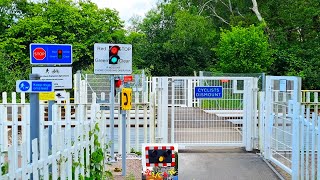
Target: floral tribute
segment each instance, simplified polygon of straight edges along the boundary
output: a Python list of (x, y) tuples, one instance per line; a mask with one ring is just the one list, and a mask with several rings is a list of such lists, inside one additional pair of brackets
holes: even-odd
[(152, 170), (152, 171), (148, 169), (144, 172), (147, 180), (173, 180), (177, 173), (174, 169), (175, 168), (170, 168), (170, 169), (163, 167), (157, 167)]
[(142, 180), (178, 180), (178, 148), (176, 144), (171, 144), (156, 143), (152, 144), (146, 144), (142, 146), (142, 154), (143, 176)]

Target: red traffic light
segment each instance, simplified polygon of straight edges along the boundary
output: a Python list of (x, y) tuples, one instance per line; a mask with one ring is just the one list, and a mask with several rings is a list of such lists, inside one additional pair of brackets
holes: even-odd
[(116, 88), (120, 88), (121, 84), (122, 84), (121, 80), (115, 80), (115, 86)]
[(117, 64), (119, 59), (121, 58), (118, 56), (118, 53), (120, 49), (120, 47), (116, 45), (114, 46), (109, 46), (109, 64)]
[(110, 49), (111, 56), (112, 55), (117, 55), (120, 49), (120, 47), (118, 46), (112, 46)]
[(62, 59), (62, 50), (58, 50), (58, 59)]

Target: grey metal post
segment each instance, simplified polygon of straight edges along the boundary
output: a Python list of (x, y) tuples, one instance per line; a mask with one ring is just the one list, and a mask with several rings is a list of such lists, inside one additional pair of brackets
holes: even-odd
[(75, 90), (74, 95), (75, 93), (74, 97), (75, 99), (75, 103), (80, 103), (80, 96), (81, 80), (81, 72), (78, 70), (76, 73), (75, 78), (76, 76), (75, 81)]
[[(54, 100), (50, 100), (49, 102), (48, 100), (48, 121), (52, 122), (52, 106), (53, 106), (55, 102)], [(50, 126), (49, 124), (49, 149), (51, 149), (52, 145), (52, 137), (51, 139), (52, 133), (52, 127), (53, 125)]]
[(122, 110), (122, 156), (121, 154), (122, 158), (122, 176), (125, 176), (126, 174), (126, 111), (124, 110)]
[(115, 88), (114, 79), (115, 81), (114, 75), (111, 75), (110, 81), (111, 85), (110, 100), (110, 132), (111, 138), (110, 136), (111, 142), (111, 147), (110, 151), (111, 157), (111, 161), (114, 161), (114, 115), (115, 103), (115, 99), (114, 94)]
[(262, 73), (262, 91), (266, 91), (266, 74), (264, 73)]
[[(32, 143), (32, 140), (37, 138), (39, 143), (39, 129), (40, 125), (39, 116), (39, 94), (37, 93), (30, 93), (30, 131), (30, 143)], [(37, 74), (30, 74), (29, 77), (30, 80), (39, 80), (40, 78), (41, 77)], [(32, 144), (30, 144), (30, 162), (32, 162)]]

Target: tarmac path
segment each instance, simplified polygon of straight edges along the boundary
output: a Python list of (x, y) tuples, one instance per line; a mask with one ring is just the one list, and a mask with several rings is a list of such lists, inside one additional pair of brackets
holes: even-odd
[(198, 148), (200, 149), (186, 150), (179, 150), (179, 157), (178, 161), (179, 165), (179, 179), (184, 180), (275, 180), (279, 179), (278, 177), (268, 166), (261, 158), (260, 156), (254, 153), (248, 153), (240, 148), (212, 148), (204, 149)]

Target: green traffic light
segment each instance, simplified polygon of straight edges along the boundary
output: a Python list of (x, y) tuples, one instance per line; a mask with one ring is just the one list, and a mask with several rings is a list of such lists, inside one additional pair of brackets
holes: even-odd
[(116, 63), (118, 59), (117, 57), (112, 57), (111, 60), (112, 63)]

